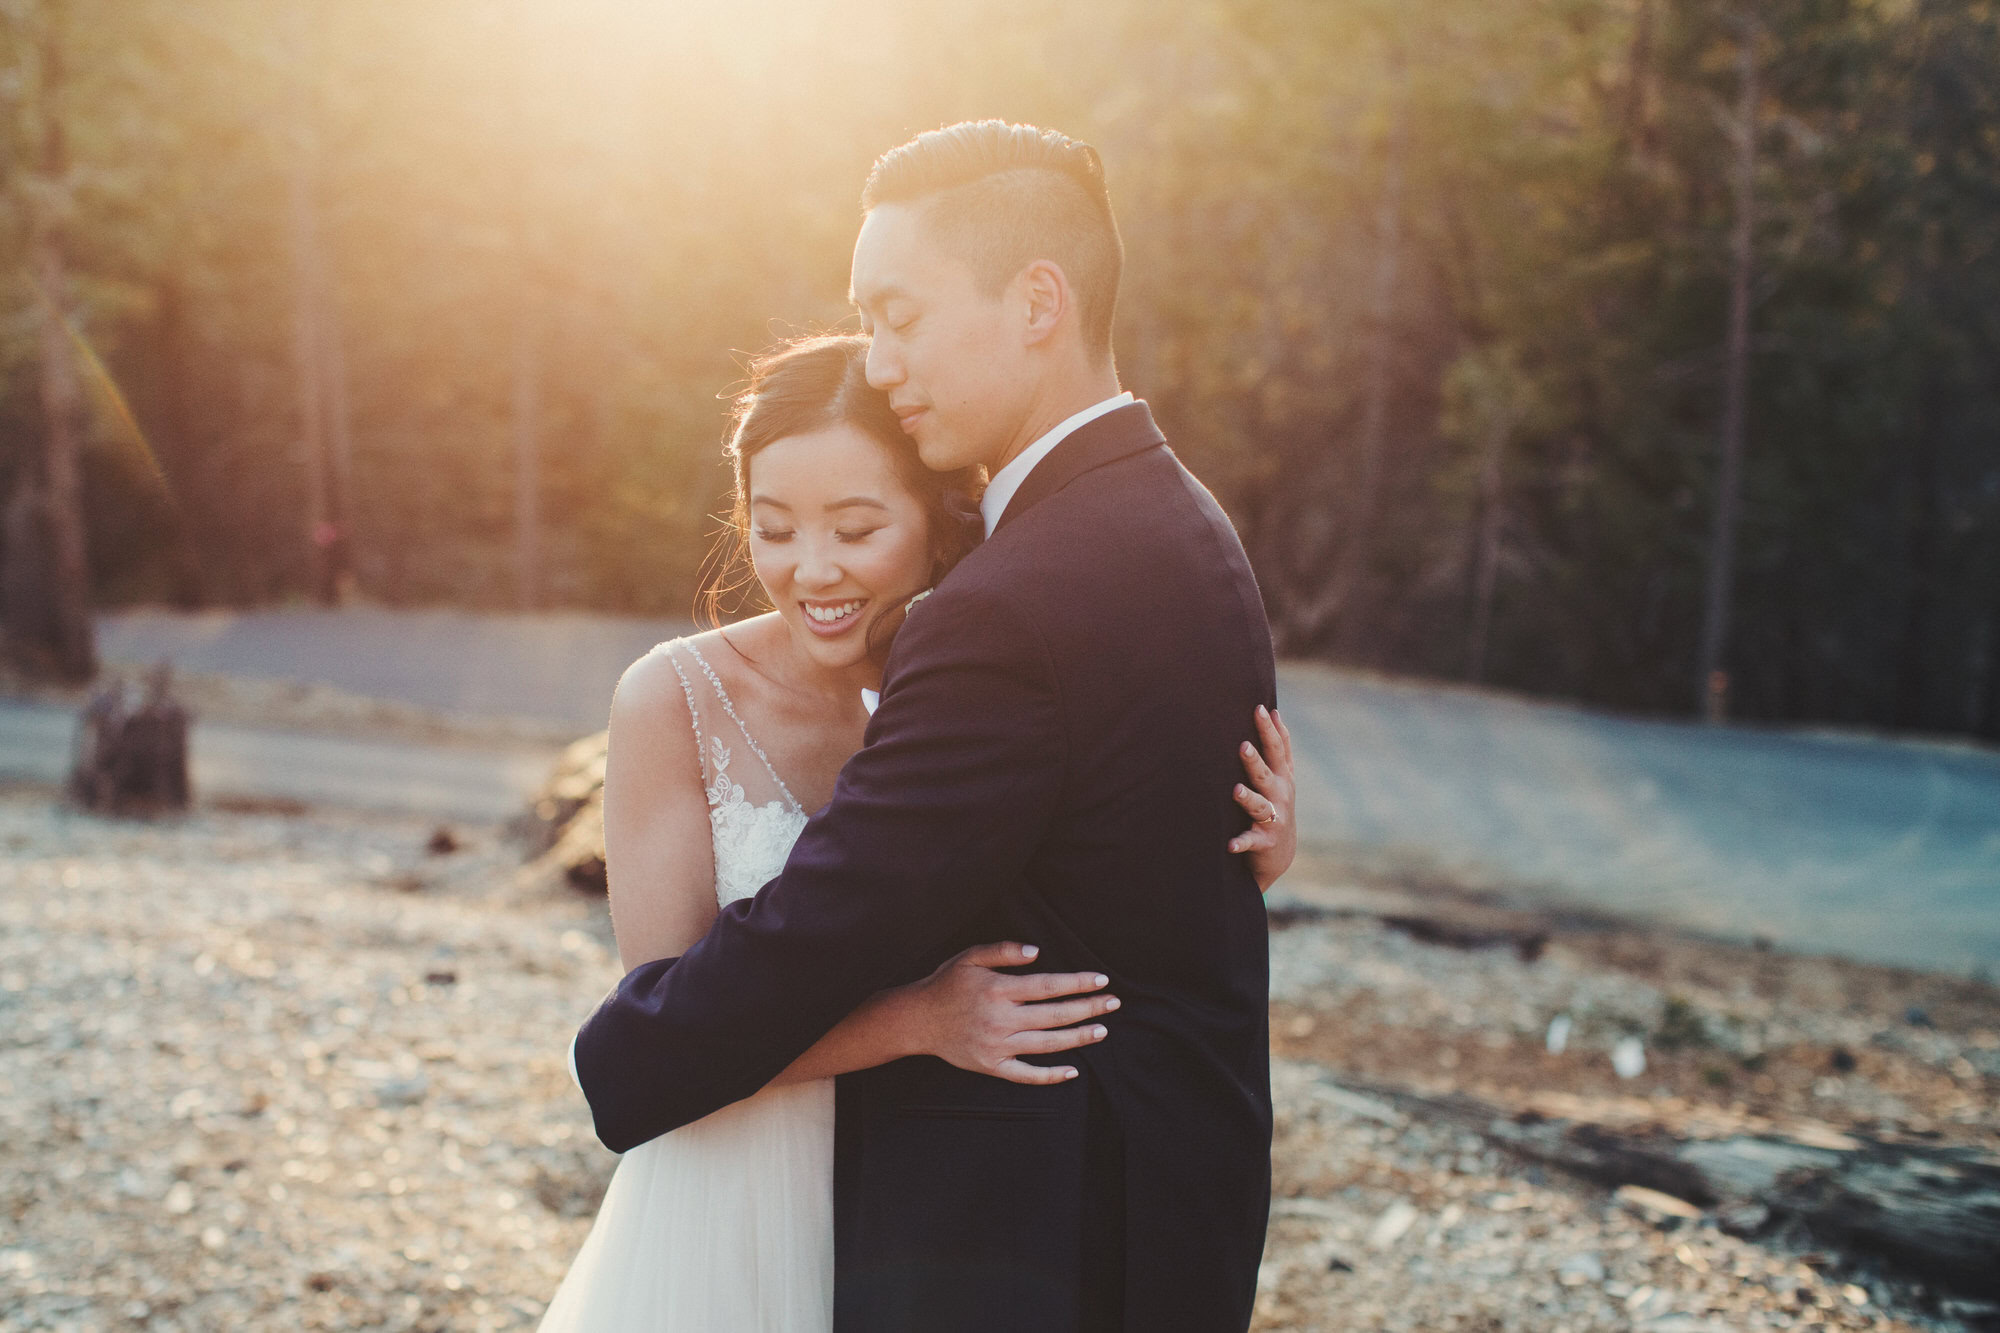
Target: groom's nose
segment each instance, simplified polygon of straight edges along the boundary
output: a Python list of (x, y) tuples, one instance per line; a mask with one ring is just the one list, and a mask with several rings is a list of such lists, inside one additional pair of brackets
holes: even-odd
[(878, 335), (871, 340), (865, 363), (865, 376), (869, 384), (876, 389), (885, 391), (902, 382), (904, 374), (900, 356), (893, 351), (888, 340)]

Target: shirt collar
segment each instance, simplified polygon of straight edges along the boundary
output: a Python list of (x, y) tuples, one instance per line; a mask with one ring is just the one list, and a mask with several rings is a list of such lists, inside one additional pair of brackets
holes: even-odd
[(1136, 401), (1130, 390), (1099, 402), (1068, 417), (1029, 445), (999, 470), (989, 481), (979, 503), (986, 536), (991, 536), (1009, 502), (1033, 468), (1067, 436), (1087, 423), (1117, 408)]

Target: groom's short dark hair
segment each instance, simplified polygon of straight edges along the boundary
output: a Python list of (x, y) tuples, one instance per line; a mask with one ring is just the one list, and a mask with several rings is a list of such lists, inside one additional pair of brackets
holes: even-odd
[(1101, 160), (1092, 146), (1052, 130), (995, 120), (957, 123), (924, 133), (877, 159), (861, 196), (864, 212), (886, 203), (924, 202), (924, 218), (994, 293), (1028, 264), (1040, 258), (1061, 266), (1076, 297), (1084, 337), (1093, 350), (1108, 356), (1124, 250), (1111, 208)]

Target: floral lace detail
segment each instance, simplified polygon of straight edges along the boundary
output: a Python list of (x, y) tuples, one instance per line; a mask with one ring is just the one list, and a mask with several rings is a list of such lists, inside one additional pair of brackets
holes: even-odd
[(713, 843), (717, 900), (721, 906), (754, 895), (765, 883), (782, 871), (792, 847), (805, 826), (809, 816), (777, 799), (759, 806), (741, 798), (739, 787), (736, 796), (710, 808)]
[[(664, 645), (687, 696), (699, 753), (703, 758), (703, 786), (711, 821), (716, 895), (719, 906), (751, 896), (781, 870), (808, 817), (737, 714), (720, 681), (691, 642), (676, 639)], [(744, 786), (729, 773), (734, 751), (719, 736), (704, 733), (701, 709), (693, 683), (682, 669), (676, 648), (684, 648), (699, 666), (722, 709), (763, 764), (780, 796), (760, 804), (747, 799)]]
[(728, 776), (727, 769), (731, 759), (731, 750), (722, 744), (720, 738), (710, 737), (709, 763), (714, 775), (705, 787), (706, 800), (711, 809), (724, 803), (744, 801), (744, 788)]

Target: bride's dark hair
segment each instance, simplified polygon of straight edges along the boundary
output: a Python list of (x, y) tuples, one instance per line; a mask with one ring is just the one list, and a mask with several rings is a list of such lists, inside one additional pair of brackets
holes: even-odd
[[(890, 455), (899, 482), (920, 501), (927, 524), (930, 560), (925, 582), (897, 595), (898, 605), (935, 584), (979, 541), (982, 527), (976, 501), (984, 479), (978, 467), (942, 473), (926, 468), (883, 393), (866, 383), (867, 338), (857, 335), (816, 335), (792, 340), (752, 359), (747, 387), (733, 399), (734, 425), (724, 451), (733, 469), (733, 498), (726, 525), (703, 565), (698, 604), (712, 626), (743, 611), (746, 603), (760, 610), (772, 610), (755, 576), (749, 549), (749, 470), (754, 456), (775, 441), (841, 424), (852, 426), (881, 444)], [(880, 661), (901, 618), (900, 611), (879, 617), (870, 632), (869, 652)]]

